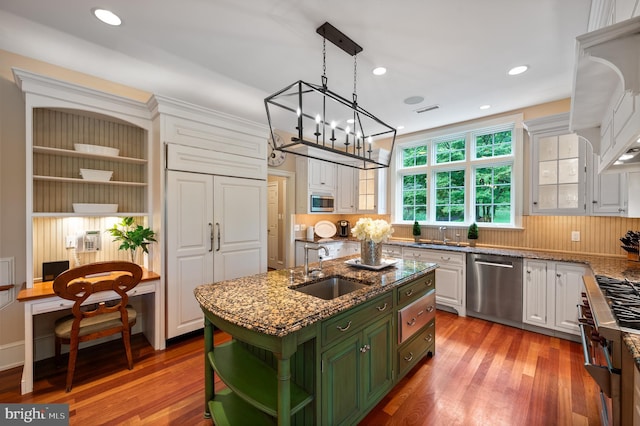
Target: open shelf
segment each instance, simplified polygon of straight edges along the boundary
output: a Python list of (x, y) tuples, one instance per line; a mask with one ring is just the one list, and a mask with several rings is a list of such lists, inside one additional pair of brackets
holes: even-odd
[(149, 184), (142, 182), (111, 181), (102, 181), (74, 178), (57, 177), (53, 176), (48, 176), (34, 175), (33, 178), (35, 180), (57, 182), (89, 184), (119, 185), (120, 186), (137, 186), (144, 187)]
[(216, 394), (213, 400), (208, 402), (208, 406), (215, 426), (221, 426), (250, 425), (254, 426), (267, 425), (276, 425), (275, 418), (271, 417), (254, 407), (232, 392), (228, 389), (224, 389)]
[(84, 158), (97, 159), (124, 163), (143, 164), (147, 164), (147, 160), (145, 159), (127, 157), (102, 155), (82, 152), (78, 151), (55, 148), (40, 146), (33, 146), (33, 153), (38, 153), (52, 155), (66, 156), (80, 158)]
[[(208, 353), (208, 360), (220, 378), (231, 390), (248, 403), (262, 411), (274, 417), (278, 416), (277, 408), (278, 404), (278, 380), (276, 371), (270, 366), (253, 355), (236, 341), (234, 340), (224, 344), (215, 346), (214, 350)], [(291, 414), (293, 415), (313, 400), (313, 396), (291, 381), (290, 387)]]

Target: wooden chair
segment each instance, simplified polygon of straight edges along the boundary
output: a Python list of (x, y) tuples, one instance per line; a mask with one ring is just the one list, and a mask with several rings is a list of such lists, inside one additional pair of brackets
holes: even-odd
[[(113, 261), (89, 264), (67, 270), (54, 279), (53, 286), (54, 292), (61, 298), (74, 301), (72, 309), (72, 315), (57, 320), (55, 324), (55, 353), (56, 361), (60, 361), (61, 344), (70, 344), (66, 388), (67, 393), (71, 390), (79, 343), (118, 333), (122, 333), (129, 369), (133, 368), (130, 340), (131, 328), (136, 322), (137, 312), (132, 308), (127, 306), (128, 300), (127, 292), (136, 286), (142, 278), (142, 268), (134, 263), (122, 261)], [(101, 302), (96, 305), (81, 306), (93, 293), (112, 292), (116, 299), (107, 303)]]

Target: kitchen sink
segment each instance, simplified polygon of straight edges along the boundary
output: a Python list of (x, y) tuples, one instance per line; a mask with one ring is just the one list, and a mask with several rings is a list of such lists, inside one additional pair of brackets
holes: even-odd
[(316, 297), (326, 300), (331, 300), (343, 295), (348, 294), (352, 292), (369, 286), (371, 283), (363, 281), (359, 281), (341, 276), (331, 276), (320, 279), (288, 287), (291, 289), (297, 291)]

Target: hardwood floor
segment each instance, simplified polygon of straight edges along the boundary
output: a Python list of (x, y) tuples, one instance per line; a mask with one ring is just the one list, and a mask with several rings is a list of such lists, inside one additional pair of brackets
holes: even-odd
[[(436, 355), (419, 363), (375, 408), (360, 424), (369, 425), (599, 425), (597, 388), (583, 368), (582, 350), (579, 344), (472, 318), (461, 318), (449, 313), (438, 311), (436, 322)], [(70, 405), (70, 425), (118, 424), (131, 425), (211, 425), (211, 421), (202, 418), (204, 398), (203, 374), (204, 366), (202, 336), (196, 336), (174, 344), (164, 351), (155, 352), (141, 335), (133, 337), (134, 370), (127, 370), (124, 351), (119, 344), (84, 349), (80, 351), (73, 388), (69, 394), (64, 392), (65, 368), (56, 369), (51, 359), (36, 365), (36, 380), (33, 393), (23, 396), (19, 394), (21, 367), (0, 372), (0, 401), (7, 403), (66, 403)], [(215, 342), (222, 341), (228, 336), (218, 335)]]

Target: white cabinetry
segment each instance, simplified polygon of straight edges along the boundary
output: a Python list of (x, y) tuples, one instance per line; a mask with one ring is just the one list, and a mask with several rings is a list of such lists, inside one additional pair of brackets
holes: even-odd
[[(592, 187), (591, 202), (591, 214), (603, 216), (626, 216), (628, 212), (627, 199), (628, 201), (627, 184), (627, 173), (614, 172), (610, 173), (597, 173), (597, 169), (589, 167)], [(593, 155), (594, 165), (597, 160), (597, 156)]]
[(583, 265), (540, 260), (524, 259), (523, 319), (524, 323), (548, 329), (575, 335), (579, 335), (577, 312), (577, 306), (581, 300), (581, 294), (583, 287), (583, 276), (590, 273), (588, 268)]
[(376, 169), (358, 170), (358, 204), (357, 209), (358, 213), (385, 214), (387, 211), (386, 187), (388, 168)]
[(343, 214), (356, 212), (356, 197), (358, 188), (357, 183), (357, 178), (358, 170), (354, 168), (346, 166), (337, 166), (336, 205), (335, 213)]
[(413, 248), (405, 248), (402, 256), (406, 259), (413, 259), (428, 262), (437, 263), (439, 267), (435, 270), (437, 287), (436, 292), (436, 302), (441, 305), (447, 306), (452, 308), (461, 316), (466, 316), (466, 269), (465, 254), (442, 250), (417, 249)]
[[(26, 221), (26, 285), (29, 289), (40, 276), (42, 263), (54, 259), (69, 259), (71, 251), (65, 248), (66, 237), (82, 231), (99, 230), (101, 234), (115, 222), (106, 223), (109, 216), (133, 216), (138, 223), (154, 229), (151, 211), (153, 192), (159, 188), (150, 184), (153, 169), (160, 166), (150, 163), (152, 128), (151, 115), (146, 104), (21, 70), (13, 69), (15, 81), (25, 94), (26, 122)], [(85, 263), (126, 257), (128, 253), (117, 251), (117, 244), (110, 244), (108, 237), (103, 236), (103, 250), (78, 255), (80, 262)], [(81, 179), (80, 168), (113, 172), (111, 179), (106, 181)], [(118, 205), (115, 213), (95, 205), (93, 213), (76, 213), (73, 208), (76, 203), (103, 205), (107, 204)], [(74, 150), (77, 143), (103, 148), (114, 148), (119, 150), (118, 154), (106, 153), (81, 152)], [(151, 271), (160, 267), (145, 256), (145, 266)], [(150, 245), (150, 253), (160, 252)]]
[(310, 206), (310, 197), (312, 194), (325, 195), (336, 197), (336, 188), (337, 168), (336, 164), (331, 163), (324, 161), (298, 156), (296, 159), (296, 213), (301, 214), (306, 214), (311, 213)]
[(399, 246), (387, 244), (383, 244), (382, 253), (383, 257), (388, 258), (386, 257), (397, 258), (402, 258), (403, 254), (403, 251), (402, 246)]

